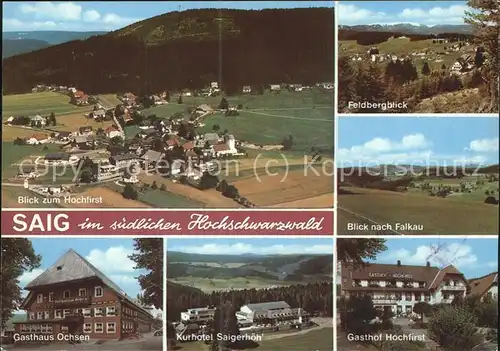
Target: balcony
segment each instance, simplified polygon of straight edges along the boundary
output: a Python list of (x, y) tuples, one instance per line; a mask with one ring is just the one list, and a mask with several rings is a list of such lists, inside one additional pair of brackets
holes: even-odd
[(462, 285), (444, 285), (443, 287), (442, 285), (442, 290), (455, 291), (465, 291), (466, 289), (466, 287)]
[(52, 302), (56, 307), (68, 306), (85, 305), (89, 305), (91, 302), (91, 297), (89, 296), (87, 297), (79, 297), (64, 299), (57, 299)]

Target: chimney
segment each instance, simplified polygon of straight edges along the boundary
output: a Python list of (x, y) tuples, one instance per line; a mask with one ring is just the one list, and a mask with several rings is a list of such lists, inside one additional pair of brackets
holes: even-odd
[(430, 262), (428, 261), (427, 260), (426, 267), (430, 267)]
[(401, 266), (401, 262), (399, 259), (397, 262), (397, 266)]

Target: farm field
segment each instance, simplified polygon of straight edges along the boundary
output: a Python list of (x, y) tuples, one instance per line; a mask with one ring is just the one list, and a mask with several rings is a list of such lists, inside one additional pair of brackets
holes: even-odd
[(277, 280), (269, 280), (253, 277), (234, 277), (229, 279), (227, 278), (206, 278), (187, 276), (168, 279), (175, 283), (197, 288), (207, 293), (210, 293), (214, 291), (229, 289), (258, 289), (267, 288), (273, 286), (285, 286), (292, 285), (294, 282), (285, 282)]
[(80, 107), (73, 105), (69, 103), (70, 99), (69, 96), (53, 92), (41, 92), (37, 93), (33, 93), (2, 96), (2, 120), (3, 120), (11, 116), (33, 116), (37, 114), (48, 115), (53, 112), (57, 116), (81, 112), (82, 114), (92, 110), (92, 106)]
[[(268, 335), (264, 334), (264, 340), (260, 342), (258, 347), (251, 349), (258, 351), (331, 351), (333, 348), (333, 330), (331, 326), (320, 326), (315, 328), (302, 330), (303, 331), (280, 333), (273, 333)], [(178, 346), (177, 350), (182, 351), (209, 351), (210, 347), (209, 346), (199, 342), (193, 343), (183, 343)]]
[(86, 118), (83, 112), (76, 112), (78, 113), (66, 114), (57, 117), (57, 126), (51, 126), (50, 129), (56, 131), (66, 131), (73, 132), (78, 131), (79, 127), (86, 126), (91, 126), (95, 131), (99, 128), (105, 129), (115, 123), (112, 121), (108, 121), (98, 122), (91, 118)]
[(122, 103), (117, 97), (116, 94), (99, 94), (101, 95), (97, 95), (97, 99), (102, 106), (109, 108), (113, 107), (113, 108)]
[(40, 145), (38, 146), (22, 145), (23, 146), (15, 145), (11, 142), (2, 141), (2, 179), (7, 179), (17, 174), (19, 165), (22, 162), (28, 164), (34, 161), (36, 159), (28, 156), (36, 156), (34, 155), (42, 156), (48, 153), (58, 151), (58, 145)]
[(313, 197), (286, 202), (270, 206), (268, 207), (277, 208), (330, 208), (334, 207), (334, 197), (333, 193), (325, 194)]
[[(339, 213), (343, 213), (342, 208), (381, 224), (407, 223), (423, 225), (424, 231), (411, 232), (413, 234), (461, 234), (465, 233), (472, 234), (498, 234), (498, 207), (476, 201), (462, 201), (449, 198), (439, 198), (413, 192), (403, 193), (379, 190), (349, 187), (349, 191), (355, 193), (348, 195), (340, 195), (338, 199)], [(346, 230), (348, 221), (339, 219), (339, 234), (355, 234)], [(354, 219), (355, 215), (351, 214), (344, 217)], [(366, 234), (364, 231), (357, 234)]]
[[(321, 167), (314, 167), (320, 175), (317, 175), (310, 170), (306, 174), (302, 165), (299, 169), (289, 170), (287, 175), (286, 169), (278, 168), (258, 177), (253, 175), (249, 178), (237, 180), (232, 183), (239, 191), (241, 196), (245, 197), (258, 206), (266, 207), (281, 204), (281, 207), (293, 207), (295, 201), (308, 199), (323, 195), (329, 195), (333, 198), (333, 181), (332, 170), (323, 173)], [(324, 202), (312, 207), (324, 207)]]
[(283, 139), (291, 135), (293, 136), (293, 145), (292, 150), (301, 151), (309, 151), (313, 146), (322, 148), (331, 149), (333, 142), (333, 107), (324, 107), (320, 108), (294, 109), (252, 110), (244, 110), (240, 111), (240, 115), (235, 117), (226, 117), (219, 113), (208, 116), (204, 119), (205, 126), (200, 130), (211, 133), (213, 125), (218, 124), (221, 130), (227, 129), (236, 139), (256, 144), (271, 145), (279, 145)]
[(187, 185), (176, 183), (162, 177), (154, 175), (139, 175), (139, 180), (151, 185), (155, 180), (159, 188), (163, 183), (169, 192), (195, 202), (202, 203), (200, 207), (215, 208), (234, 208), (241, 207), (234, 201), (225, 197), (219, 192), (213, 189), (202, 191)]

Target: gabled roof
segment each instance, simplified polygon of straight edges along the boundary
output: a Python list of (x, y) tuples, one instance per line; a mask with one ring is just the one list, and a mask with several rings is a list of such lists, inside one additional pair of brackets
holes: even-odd
[(219, 152), (229, 150), (229, 146), (226, 144), (217, 144), (213, 146), (213, 148), (215, 152)]
[(498, 272), (494, 272), (482, 277), (471, 279), (468, 282), (471, 289), (469, 294), (474, 295), (482, 296), (489, 290), (492, 285), (498, 284)]
[(158, 162), (162, 159), (163, 155), (163, 153), (152, 150), (148, 150), (142, 157), (143, 160), (153, 162)]
[(105, 285), (111, 289), (118, 295), (147, 313), (148, 311), (136, 304), (134, 300), (130, 297), (113, 282), (103, 273), (82, 256), (72, 249), (69, 249), (66, 253), (57, 260), (56, 263), (47, 269), (35, 279), (26, 285), (25, 290), (31, 290), (37, 287), (45, 286), (55, 284), (94, 278), (101, 280)]

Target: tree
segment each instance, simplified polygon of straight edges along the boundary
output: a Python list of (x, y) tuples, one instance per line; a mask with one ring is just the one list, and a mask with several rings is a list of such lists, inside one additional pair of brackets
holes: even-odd
[(281, 144), (282, 144), (284, 150), (291, 150), (294, 144), (294, 140), (292, 135), (288, 135), (288, 137), (286, 137), (283, 139)]
[(208, 172), (204, 172), (200, 180), (200, 188), (203, 189), (211, 189), (216, 188), (219, 182), (219, 180), (217, 176), (212, 174)]
[(479, 47), (476, 50), (474, 62), (476, 67), (478, 68), (482, 66), (484, 61), (484, 57), (482, 52)]
[(142, 298), (143, 303), (147, 305), (153, 305), (155, 308), (164, 310), (163, 301), (163, 238), (139, 238), (134, 240), (134, 253), (128, 257), (136, 264), (135, 268), (147, 271), (146, 273), (139, 275), (138, 280), (142, 290), (143, 291)]
[(461, 306), (444, 306), (435, 311), (428, 324), (428, 334), (430, 338), (439, 344), (444, 351), (468, 351), (481, 342), (482, 338), (478, 333), (476, 328), (477, 318), (469, 309)]
[(337, 240), (337, 260), (343, 263), (350, 263), (354, 266), (364, 265), (365, 260), (370, 259), (375, 259), (378, 254), (386, 250), (385, 239), (351, 239), (344, 238)]
[(1, 328), (4, 329), (8, 320), (12, 317), (14, 311), (18, 309), (24, 299), (19, 284), (19, 279), (23, 273), (30, 272), (34, 269), (39, 267), (41, 262), (41, 257), (35, 253), (32, 243), (29, 239), (21, 238), (2, 238), (1, 241), (1, 296), (2, 305), (1, 312)]
[(422, 69), (422, 74), (427, 76), (430, 75), (431, 71), (429, 66), (427, 62), (424, 62)]
[(414, 312), (420, 315), (422, 323), (424, 322), (424, 315), (426, 314), (428, 315), (432, 310), (432, 306), (426, 302), (421, 301), (416, 303), (413, 308), (413, 312)]
[(180, 94), (177, 102), (179, 104), (183, 104), (183, 101), (182, 94)]
[(131, 184), (126, 184), (122, 193), (122, 196), (126, 199), (136, 200), (138, 197), (138, 193)]
[(117, 135), (117, 136), (112, 137), (110, 140), (111, 144), (116, 145), (121, 145), (123, 142), (124, 141), (122, 137)]
[(347, 333), (362, 334), (370, 332), (371, 326), (370, 322), (377, 316), (377, 311), (373, 305), (373, 302), (370, 296), (364, 295), (366, 296), (352, 296), (343, 300), (340, 310), (341, 322), (343, 328)]
[(212, 127), (212, 130), (216, 132), (219, 130), (220, 130), (220, 126), (218, 124), (214, 124)]
[(49, 117), (49, 123), (50, 123), (54, 126), (56, 126), (57, 123), (56, 118), (54, 112), (51, 112), (50, 116)]
[(442, 70), (446, 70), (446, 65), (443, 63), (441, 67)]
[(154, 190), (158, 189), (158, 186), (156, 181), (153, 181), (152, 186), (151, 184), (151, 189)]
[(500, 64), (498, 39), (500, 35), (500, 13), (497, 0), (468, 0), (468, 6), (475, 11), (466, 12), (465, 17), (465, 22), (471, 25), (474, 29), (474, 33), (477, 44), (483, 48), (489, 60), (483, 64), (483, 74), (489, 95), (489, 105), (485, 112), (498, 112), (499, 100), (499, 78)]
[(229, 104), (227, 99), (224, 97), (223, 97), (220, 102), (219, 107), (219, 109), (223, 110), (227, 110), (229, 108)]
[[(235, 340), (240, 333), (238, 326), (236, 315), (236, 309), (231, 302), (227, 301), (218, 306), (215, 312), (212, 330), (212, 341), (211, 350), (224, 350), (228, 348), (231, 349), (238, 349), (242, 341)], [(217, 336), (223, 336), (221, 338)]]

